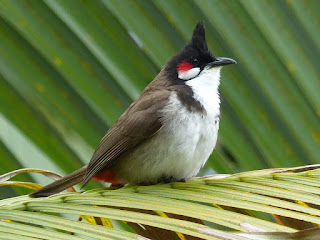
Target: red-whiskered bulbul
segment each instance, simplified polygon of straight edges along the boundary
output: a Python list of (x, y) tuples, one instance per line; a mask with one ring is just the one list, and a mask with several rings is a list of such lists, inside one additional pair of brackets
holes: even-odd
[(220, 81), (220, 71), (222, 66), (237, 63), (231, 58), (217, 58), (209, 50), (206, 43), (204, 23), (200, 21), (194, 30), (191, 42), (186, 45), (179, 53), (171, 58), (152, 82), (147, 86), (138, 99), (133, 102), (109, 130), (103, 138), (94, 153), (88, 165), (30, 194), (33, 197), (48, 196), (59, 192), (81, 182), (83, 187), (92, 179), (111, 183), (115, 185), (135, 184), (148, 185), (164, 182), (185, 181), (196, 175), (205, 163), (212, 152), (216, 144), (219, 126), (220, 106), (220, 101), (218, 89)]

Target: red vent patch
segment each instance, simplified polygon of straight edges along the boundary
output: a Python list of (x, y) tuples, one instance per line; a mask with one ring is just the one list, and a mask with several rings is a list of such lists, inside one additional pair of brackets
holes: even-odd
[(189, 70), (194, 67), (193, 66), (193, 65), (188, 62), (184, 62), (180, 64), (179, 64), (177, 68), (177, 71), (180, 72), (184, 72)]

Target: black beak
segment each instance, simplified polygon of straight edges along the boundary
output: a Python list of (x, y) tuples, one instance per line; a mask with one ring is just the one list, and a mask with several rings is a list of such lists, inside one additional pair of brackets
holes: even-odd
[(221, 58), (217, 58), (212, 62), (208, 64), (209, 68), (220, 66), (222, 66), (231, 64), (235, 64), (238, 63), (234, 60), (230, 58), (220, 57)]

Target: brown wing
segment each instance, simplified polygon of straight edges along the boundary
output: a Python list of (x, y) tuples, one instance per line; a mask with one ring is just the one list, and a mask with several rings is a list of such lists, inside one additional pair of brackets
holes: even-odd
[(108, 167), (122, 155), (139, 144), (149, 137), (155, 134), (162, 126), (159, 115), (159, 109), (162, 109), (168, 99), (170, 92), (167, 90), (161, 90), (153, 91), (151, 95), (147, 89), (123, 114), (113, 126), (109, 130), (100, 143), (93, 155), (87, 169), (87, 173), (84, 179), (82, 187), (86, 185), (91, 178), (102, 170)]

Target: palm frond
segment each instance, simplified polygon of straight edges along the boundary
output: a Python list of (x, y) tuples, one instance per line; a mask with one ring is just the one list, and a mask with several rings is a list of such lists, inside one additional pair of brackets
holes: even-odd
[[(297, 236), (319, 236), (319, 231), (314, 229), (303, 232), (298, 231), (317, 227), (320, 223), (320, 189), (319, 185), (320, 175), (320, 165), (283, 169), (271, 169), (247, 172), (230, 175), (216, 175), (193, 179), (186, 183), (174, 183), (149, 186), (127, 186), (116, 190), (106, 189), (96, 189), (84, 192), (64, 193), (45, 198), (36, 199), (25, 196), (0, 200), (1, 232), (21, 236), (33, 237), (37, 236), (48, 240), (53, 236), (59, 238), (65, 235), (71, 240), (74, 236), (70, 232), (83, 237), (121, 239), (137, 239), (138, 235), (113, 227), (109, 220), (121, 221), (129, 225), (139, 234), (153, 239), (161, 233), (167, 236), (184, 237), (193, 237), (203, 239), (271, 239), (270, 237), (281, 236), (285, 239), (293, 239)], [(84, 216), (85, 221), (79, 221), (65, 217), (65, 214), (73, 216)]]

